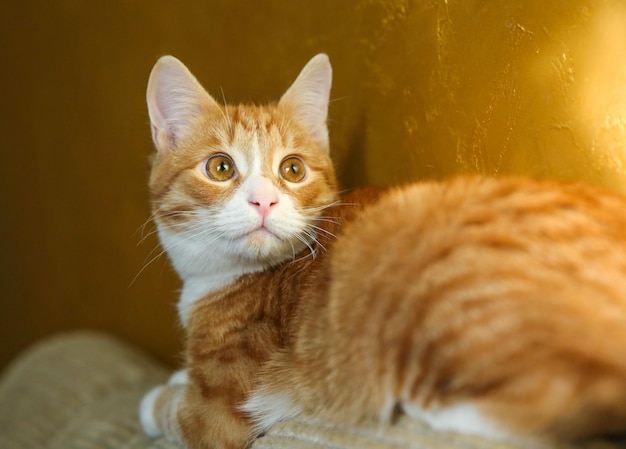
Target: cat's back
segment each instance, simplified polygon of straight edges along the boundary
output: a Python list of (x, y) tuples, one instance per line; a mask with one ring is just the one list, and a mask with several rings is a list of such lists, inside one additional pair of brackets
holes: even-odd
[[(415, 272), (421, 268), (447, 259), (446, 270), (462, 269), (464, 260), (466, 268), (485, 268), (491, 264), (509, 269), (518, 262), (533, 260), (531, 265), (519, 266), (529, 275), (533, 275), (534, 268), (545, 273), (545, 269), (564, 270), (567, 276), (595, 276), (598, 269), (606, 274), (613, 271), (626, 274), (626, 197), (584, 184), (540, 181), (523, 178), (460, 177), (448, 181), (419, 183), (391, 190), (363, 209), (357, 218), (347, 224), (334, 252), (335, 267), (340, 270), (343, 257), (371, 263), (379, 268), (386, 264)], [(626, 285), (626, 278), (620, 281)]]
[(505, 291), (508, 299), (516, 294), (527, 295), (525, 306), (531, 301), (556, 311), (561, 305), (555, 296), (562, 295), (562, 301), (580, 303), (581, 311), (611, 303), (618, 304), (619, 318), (626, 324), (626, 199), (619, 195), (581, 184), (548, 182), (519, 178), (460, 177), (449, 181), (416, 184), (392, 190), (364, 209), (357, 219), (347, 224), (333, 251), (331, 263), (336, 289), (362, 290), (355, 297), (384, 299), (385, 307), (400, 307), (405, 298), (423, 297), (420, 307), (430, 298), (438, 298), (435, 304), (461, 304), (474, 294), (484, 297), (498, 296)]

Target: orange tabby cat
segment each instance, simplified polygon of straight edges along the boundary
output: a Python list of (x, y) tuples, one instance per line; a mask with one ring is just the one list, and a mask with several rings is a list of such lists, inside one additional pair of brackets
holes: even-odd
[(162, 244), (184, 283), (178, 311), (187, 332), (186, 369), (146, 395), (140, 407), (141, 422), (148, 435), (165, 435), (192, 448), (243, 448), (276, 421), (300, 415), (350, 423), (366, 420), (388, 421), (397, 410), (441, 428), (500, 438), (519, 435), (570, 438), (626, 430), (626, 199), (589, 186), (518, 179), (460, 178), (440, 183), (420, 183), (382, 193), (362, 190), (339, 202), (329, 151), (326, 118), (332, 71), (326, 55), (314, 56), (278, 103), (265, 106), (223, 106), (216, 103), (182, 64), (172, 56), (160, 59), (151, 73), (147, 96), (156, 151), (150, 182), (153, 211)]

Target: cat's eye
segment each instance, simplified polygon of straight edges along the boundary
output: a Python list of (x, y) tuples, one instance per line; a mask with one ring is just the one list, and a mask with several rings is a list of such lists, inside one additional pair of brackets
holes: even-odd
[(306, 176), (306, 167), (303, 161), (299, 157), (291, 156), (284, 159), (281, 163), (279, 168), (280, 174), (282, 178), (289, 182), (296, 183), (302, 182)]
[(205, 173), (210, 179), (221, 182), (231, 179), (235, 174), (235, 167), (233, 161), (227, 155), (219, 154), (211, 157), (206, 161), (204, 168)]

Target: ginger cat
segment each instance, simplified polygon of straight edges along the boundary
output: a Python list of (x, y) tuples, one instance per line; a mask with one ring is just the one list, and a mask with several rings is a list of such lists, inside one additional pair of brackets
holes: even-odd
[(365, 189), (340, 200), (330, 156), (326, 120), (332, 70), (326, 55), (316, 55), (277, 103), (264, 106), (225, 106), (214, 101), (182, 63), (170, 56), (159, 59), (150, 76), (147, 99), (156, 151), (150, 181), (153, 211), (161, 242), (184, 283), (179, 305), (180, 318), (187, 331), (186, 369), (146, 395), (140, 407), (140, 419), (148, 436), (164, 435), (191, 448), (244, 448), (276, 421), (300, 415), (348, 423), (366, 420), (388, 421), (399, 411), (436, 427), (498, 438), (523, 437), (575, 438), (626, 430), (626, 199), (590, 186), (529, 180), (462, 177), (450, 181), (419, 183), (381, 193)]

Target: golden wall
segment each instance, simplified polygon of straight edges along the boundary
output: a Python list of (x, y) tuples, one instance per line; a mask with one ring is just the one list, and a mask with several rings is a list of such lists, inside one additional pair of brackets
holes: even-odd
[(159, 249), (149, 224), (146, 182), (151, 145), (144, 102), (145, 83), (151, 67), (159, 55), (172, 53), (184, 61), (217, 99), (259, 102), (278, 98), (308, 59), (318, 52), (328, 52), (335, 72), (330, 117), (333, 153), (344, 187), (367, 184), (385, 185), (464, 172), (495, 174), (521, 173), (541, 177), (578, 179), (626, 192), (626, 3), (622, 0), (273, 0), (211, 0), (182, 3), (157, 0), (149, 2), (83, 2), (63, 0), (32, 2), (0, 1), (0, 48), (2, 52), (0, 118), (0, 280), (0, 366), (30, 342), (60, 330), (87, 328), (105, 330), (146, 348), (162, 359), (175, 361), (180, 345), (174, 305), (178, 283)]

